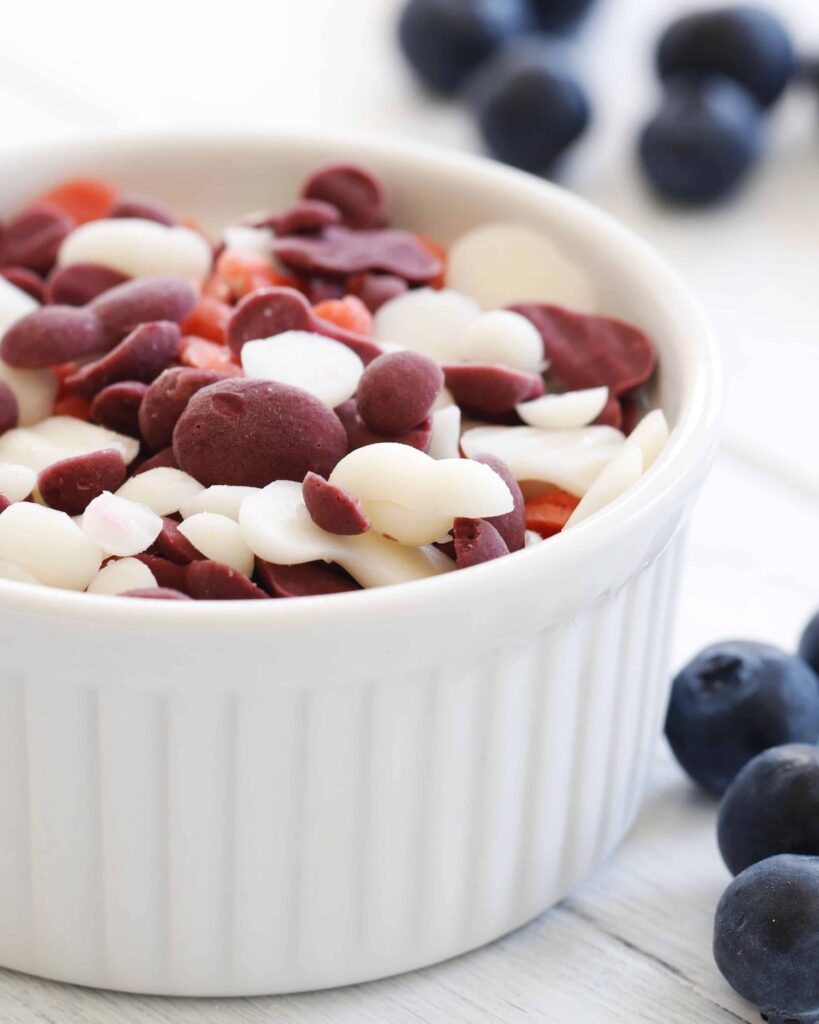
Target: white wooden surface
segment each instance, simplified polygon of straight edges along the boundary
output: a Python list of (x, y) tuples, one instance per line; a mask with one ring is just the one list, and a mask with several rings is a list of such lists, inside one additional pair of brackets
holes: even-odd
[[(595, 98), (596, 126), (566, 169), (571, 185), (625, 219), (668, 254), (702, 297), (718, 328), (728, 375), (728, 407), (724, 444), (693, 524), (676, 654), (678, 664), (709, 640), (744, 634), (791, 646), (802, 623), (819, 603), (819, 330), (819, 119), (815, 97), (794, 95), (773, 116), (769, 156), (741, 200), (712, 214), (672, 214), (648, 200), (633, 167), (633, 129), (655, 98), (649, 51), (658, 26), (687, 0), (602, 0), (576, 54)], [(512, 936), (460, 959), (403, 977), (351, 989), (282, 998), (208, 1002), (138, 998), (74, 989), (0, 970), (0, 1020), (7, 1024), (99, 1024), (103, 1022), (185, 1024), (324, 1024), (416, 1024), (631, 1021), (700, 1024), (757, 1019), (754, 1010), (733, 995), (719, 977), (709, 955), (712, 910), (728, 878), (715, 850), (713, 805), (693, 791), (663, 750), (640, 822), (618, 854), (571, 899)], [(398, 0), (236, 0), (226, 7), (148, 0), (129, 12), (95, 0), (64, 4), (42, 0), (9, 8), (0, 40), (0, 131), (6, 147), (82, 131), (165, 124), (346, 126), (476, 149), (470, 121), (454, 106), (433, 104), (418, 93), (393, 51), (391, 29)], [(813, 0), (779, 0), (803, 45), (819, 47), (819, 9)]]

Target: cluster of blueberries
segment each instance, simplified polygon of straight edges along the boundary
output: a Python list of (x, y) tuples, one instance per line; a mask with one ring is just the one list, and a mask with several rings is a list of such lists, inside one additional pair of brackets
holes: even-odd
[(819, 1019), (819, 612), (806, 627), (795, 656), (769, 645), (746, 641), (723, 643), (704, 649), (674, 679), (665, 732), (680, 765), (706, 791), (721, 798), (718, 819), (718, 841), (722, 856), (734, 878), (719, 903), (715, 919), (714, 954), (718, 967), (735, 990), (760, 1007), (764, 1019), (772, 1024), (815, 1024)]
[[(555, 39), (578, 25), (595, 0), (407, 0), (397, 27), (401, 49), (424, 86), (441, 95), (463, 94), (473, 111), (488, 151), (497, 159), (534, 173), (550, 174), (561, 156), (583, 134), (590, 120), (590, 106), (584, 89), (566, 63), (566, 52)], [(666, 28), (657, 45), (656, 66), (664, 87), (660, 107), (639, 133), (638, 157), (648, 183), (660, 198), (677, 204), (706, 205), (729, 195), (752, 168), (761, 150), (765, 115), (796, 76), (797, 62), (793, 43), (781, 22), (766, 10), (744, 5), (702, 11), (682, 16)]]

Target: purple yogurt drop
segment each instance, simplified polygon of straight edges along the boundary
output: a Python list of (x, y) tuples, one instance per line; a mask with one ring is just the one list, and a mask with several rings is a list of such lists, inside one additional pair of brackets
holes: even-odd
[(172, 277), (145, 277), (128, 281), (108, 290), (90, 303), (89, 307), (97, 316), (112, 345), (126, 337), (140, 324), (159, 321), (170, 321), (180, 324), (193, 309), (197, 301), (197, 291), (184, 279)]
[(174, 212), (165, 204), (156, 198), (135, 193), (122, 193), (116, 202), (109, 215), (110, 218), (135, 218), (147, 220), (168, 226), (176, 226), (181, 222)]
[(180, 466), (203, 485), (227, 484), (263, 487), (277, 479), (301, 481), (311, 470), (326, 478), (347, 451), (347, 440), (344, 428), (335, 413), (320, 401), (301, 389), (271, 381), (232, 378), (206, 387), (192, 397), (177, 423), (173, 437), (174, 451)]
[(384, 435), (371, 431), (359, 416), (354, 398), (336, 407), (335, 412), (342, 423), (346, 432), (348, 445), (350, 451), (372, 444), (386, 442), (406, 444), (423, 452), (427, 452), (431, 443), (432, 418), (428, 417), (409, 431), (398, 435)]
[(316, 316), (306, 298), (295, 289), (271, 286), (245, 296), (236, 307), (228, 323), (226, 334), (227, 341), (237, 356), (246, 342), (269, 337), (291, 330), (305, 331), (320, 334), (343, 343), (358, 355), (365, 364), (381, 354), (381, 348), (365, 337), (335, 326)]
[(137, 475), (155, 468), (171, 468), (178, 469), (179, 467), (174, 454), (172, 446), (168, 446), (141, 462), (133, 471), (132, 475)]
[(539, 377), (498, 365), (469, 364), (444, 366), (446, 384), (457, 404), (476, 413), (492, 416), (513, 412), (519, 403), (538, 397), (544, 393), (543, 382)]
[(93, 421), (113, 431), (136, 438), (140, 437), (139, 420), (139, 410), (148, 388), (146, 384), (138, 381), (123, 381), (111, 385), (98, 392), (91, 404), (90, 414)]
[(28, 268), (12, 266), (0, 269), (0, 275), (16, 287), (27, 293), (39, 303), (44, 303), (46, 299), (46, 284), (38, 274)]
[(0, 354), (7, 364), (14, 367), (36, 369), (62, 364), (105, 351), (108, 347), (106, 337), (93, 313), (88, 310), (67, 306), (44, 306), (30, 313), (14, 323), (4, 334), (0, 343)]
[(362, 589), (359, 584), (337, 564), (318, 561), (290, 566), (278, 565), (260, 560), (257, 563), (257, 576), (262, 587), (272, 596), (279, 598), (295, 598), (349, 592)]
[(100, 391), (113, 383), (126, 380), (150, 383), (176, 358), (181, 335), (177, 324), (169, 321), (161, 321), (154, 323), (145, 323), (136, 328), (107, 355), (84, 366), (66, 380), (67, 386), (86, 399), (91, 399)]
[(116, 491), (125, 482), (127, 470), (125, 462), (120, 453), (113, 449), (105, 449), (100, 451), (68, 458), (55, 463), (41, 471), (38, 478), (38, 486), (43, 500), (49, 507), (73, 516), (82, 514), (90, 502), (106, 491)]
[(497, 558), (510, 553), (499, 531), (484, 519), (456, 518), (452, 532), (454, 542), (455, 560), (459, 570)]
[(513, 498), (514, 506), (510, 512), (491, 517), (487, 517), (484, 521), (494, 527), (502, 538), (510, 552), (520, 550), (525, 546), (526, 518), (524, 496), (518, 483), (506, 464), (502, 460), (490, 455), (478, 455), (474, 460), (490, 467), (506, 484)]
[(15, 393), (5, 381), (0, 380), (0, 435), (14, 428), (18, 425), (19, 417), (19, 406)]
[(309, 200), (319, 200), (330, 204), (340, 211), (344, 223), (351, 228), (362, 229), (382, 227), (387, 221), (388, 196), (384, 182), (376, 173), (361, 165), (338, 163), (321, 167), (311, 174), (303, 186), (302, 195)]
[(394, 275), (368, 272), (360, 276), (355, 287), (355, 293), (373, 314), (384, 304), (409, 290), (405, 280)]
[(54, 270), (49, 277), (46, 286), (46, 299), (51, 304), (74, 306), (84, 306), (111, 289), (129, 281), (128, 276), (114, 269), (100, 265), (78, 263)]
[(339, 209), (330, 203), (316, 199), (301, 199), (280, 214), (267, 218), (261, 222), (257, 222), (256, 226), (267, 226), (273, 229), (277, 236), (281, 236), (316, 231), (328, 226), (340, 223), (342, 218)]
[(203, 560), (190, 563), (186, 570), (187, 590), (194, 599), (203, 600), (223, 600), (268, 599), (269, 595), (246, 576), (234, 568), (222, 563), (210, 560)]
[(182, 367), (172, 367), (165, 370), (151, 384), (139, 411), (139, 425), (142, 438), (148, 447), (156, 451), (172, 445), (174, 429), (179, 418), (193, 395), (203, 388), (226, 378), (225, 374), (216, 371)]
[(41, 203), (11, 219), (0, 237), (0, 266), (15, 266), (24, 267), (40, 274), (46, 274), (54, 265), (62, 242), (75, 226), (73, 218), (57, 207), (47, 203)]
[(187, 592), (187, 578), (185, 565), (175, 563), (163, 557), (148, 553), (139, 553), (136, 557), (150, 569), (159, 587), (173, 589), (185, 593)]
[(314, 523), (327, 532), (338, 535), (358, 535), (368, 531), (371, 524), (362, 509), (359, 501), (345, 490), (329, 482), (315, 473), (311, 472), (305, 476), (302, 487), (304, 502)]
[(138, 588), (123, 592), (120, 596), (146, 599), (169, 600), (179, 600), (186, 601), (191, 600), (190, 596), (177, 590), (165, 587), (157, 587), (153, 588)]
[(640, 386), (652, 376), (656, 363), (656, 351), (648, 337), (637, 328), (616, 319), (573, 312), (557, 306), (541, 304), (520, 304), (509, 308), (529, 318), (543, 338), (545, 356), (549, 361), (549, 374), (565, 391), (607, 386), (611, 395), (617, 397)]
[(405, 434), (426, 419), (444, 384), (444, 375), (439, 365), (428, 357), (412, 351), (400, 351), (379, 356), (368, 365), (360, 379), (356, 395), (356, 406), (360, 418), (370, 430), (386, 435)]
[(427, 250), (413, 234), (399, 229), (384, 228), (358, 231), (342, 226), (331, 226), (314, 236), (291, 236), (276, 241), (273, 246), (274, 253), (285, 265), (299, 272), (343, 277), (368, 271), (381, 271), (395, 275), (413, 284), (425, 284), (437, 278), (443, 270), (442, 261)]
[(163, 524), (159, 534), (154, 542), (148, 550), (149, 554), (160, 556), (176, 564), (184, 565), (205, 558), (198, 550), (180, 531), (176, 520), (167, 516), (162, 516)]

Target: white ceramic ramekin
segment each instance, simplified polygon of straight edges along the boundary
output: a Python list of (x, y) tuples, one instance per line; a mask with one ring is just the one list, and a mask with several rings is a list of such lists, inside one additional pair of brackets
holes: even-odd
[(385, 174), (394, 192), (395, 220), (446, 242), (471, 225), (497, 217), (527, 223), (560, 240), (597, 280), (605, 311), (637, 322), (650, 332), (660, 349), (659, 397), (674, 427), (666, 452), (632, 491), (568, 533), (504, 559), (437, 579), (358, 593), (291, 601), (182, 604), (130, 601), (0, 583), (0, 965), (91, 986), (166, 994), (232, 995), (300, 990), (372, 979), (453, 956), (512, 930), (557, 901), (612, 850), (634, 819), (667, 695), (667, 662), (683, 526), (715, 445), (719, 400), (717, 361), (707, 327), (682, 284), (644, 244), (592, 207), (549, 185), (483, 160), (373, 142), (261, 136), (201, 135), (67, 143), (0, 157), (3, 206), (11, 210), (54, 180), (78, 173), (93, 173), (162, 197), (208, 225), (289, 201), (306, 169), (337, 157), (368, 161)]

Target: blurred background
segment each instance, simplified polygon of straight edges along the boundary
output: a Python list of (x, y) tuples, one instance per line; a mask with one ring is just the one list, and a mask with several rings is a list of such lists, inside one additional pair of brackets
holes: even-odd
[[(819, 88), (794, 87), (766, 118), (761, 159), (735, 196), (711, 209), (680, 210), (661, 205), (648, 191), (636, 165), (635, 137), (660, 100), (653, 57), (659, 33), (676, 14), (702, 5), (687, 0), (598, 0), (578, 31), (562, 44), (566, 65), (588, 91), (592, 122), (560, 168), (560, 181), (620, 217), (661, 249), (685, 276), (710, 311), (723, 350), (728, 380), (727, 418), (723, 448), (694, 525), (677, 660), (705, 641), (731, 634), (750, 635), (789, 645), (817, 599), (819, 556), (816, 534), (819, 486)], [(88, 0), (70, 5), (38, 2), (13, 6), (0, 39), (0, 128), (6, 148), (60, 136), (153, 127), (303, 128), (369, 132), (475, 151), (482, 149), (473, 119), (461, 103), (433, 98), (420, 87), (399, 52), (395, 31), (403, 0), (237, 0), (229, 5), (195, 5), (147, 0), (132, 10)], [(769, 0), (768, 7), (782, 17), (803, 55), (819, 54), (819, 5), (813, 0)]]

